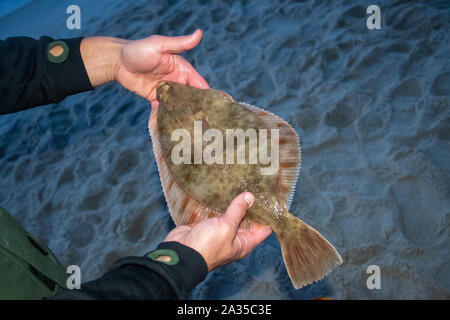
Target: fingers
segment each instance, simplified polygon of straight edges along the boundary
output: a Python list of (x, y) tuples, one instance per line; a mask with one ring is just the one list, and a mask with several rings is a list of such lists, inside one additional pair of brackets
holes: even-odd
[(253, 249), (267, 238), (272, 232), (271, 228), (267, 226), (263, 226), (265, 227), (260, 227), (249, 230), (239, 230), (236, 239), (239, 239), (240, 244), (241, 244), (239, 256), (242, 258), (248, 255)]
[(252, 193), (248, 192), (244, 192), (235, 197), (226, 211), (222, 218), (226, 223), (230, 225), (235, 236), (238, 230), (239, 225), (243, 218), (245, 217), (246, 211), (249, 208), (253, 205), (254, 197)]
[(183, 51), (190, 50), (196, 46), (200, 41), (202, 37), (202, 31), (198, 28), (193, 34), (186, 36), (166, 37), (160, 36), (161, 41), (160, 48), (162, 52), (167, 53), (179, 53)]
[(180, 57), (180, 64), (182, 64), (182, 68), (185, 73), (187, 76), (186, 83), (191, 86), (196, 87), (201, 89), (205, 89), (210, 88), (208, 84), (205, 80), (191, 64), (182, 57)]
[(205, 89), (209, 88), (209, 85), (208, 84), (200, 74), (192, 67), (191, 71), (189, 73), (188, 84), (194, 87), (200, 88), (201, 89)]

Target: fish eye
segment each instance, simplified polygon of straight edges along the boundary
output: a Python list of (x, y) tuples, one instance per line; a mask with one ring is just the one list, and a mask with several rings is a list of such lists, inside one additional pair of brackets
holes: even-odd
[(171, 86), (169, 84), (165, 83), (162, 87), (162, 89), (166, 92), (168, 92), (171, 88)]

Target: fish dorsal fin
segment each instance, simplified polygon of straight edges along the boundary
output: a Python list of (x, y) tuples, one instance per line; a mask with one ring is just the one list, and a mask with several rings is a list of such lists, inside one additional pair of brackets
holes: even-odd
[[(155, 156), (166, 201), (172, 218), (177, 226), (179, 225), (194, 224), (208, 218), (221, 215), (223, 213), (217, 210), (212, 210), (194, 199), (177, 184), (166, 163), (161, 149), (157, 121), (157, 115), (158, 109), (157, 107), (152, 110), (148, 125), (152, 141)], [(289, 209), (292, 200), (301, 163), (301, 156), (299, 139), (295, 131), (287, 122), (275, 115), (263, 109), (244, 103), (239, 103), (257, 115), (264, 123), (268, 129), (279, 129), (279, 135), (280, 139), (279, 148), (279, 164), (278, 181), (280, 189), (280, 205)], [(251, 228), (256, 224), (247, 218), (241, 223), (241, 227), (246, 229)]]
[(157, 119), (158, 107), (155, 108), (152, 108), (148, 126), (152, 140), (154, 152), (160, 176), (160, 179), (164, 194), (172, 219), (177, 226), (182, 225), (188, 225), (195, 224), (207, 218), (217, 216), (222, 213), (208, 208), (194, 199), (178, 185), (173, 176), (170, 172), (162, 151), (159, 138), (159, 132), (157, 124)]
[(281, 203), (280, 204), (287, 210), (289, 210), (294, 195), (296, 183), (301, 166), (301, 155), (300, 142), (296, 132), (289, 123), (272, 113), (263, 109), (245, 103), (239, 102), (241, 104), (257, 115), (265, 124), (268, 129), (279, 129), (279, 165), (278, 180), (280, 188), (281, 201), (286, 201)]

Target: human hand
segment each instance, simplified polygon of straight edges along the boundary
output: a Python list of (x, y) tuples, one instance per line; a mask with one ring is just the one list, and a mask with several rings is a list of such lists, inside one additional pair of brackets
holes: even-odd
[(192, 65), (177, 53), (192, 49), (199, 43), (202, 37), (202, 30), (197, 30), (193, 34), (188, 36), (168, 37), (156, 35), (140, 40), (134, 41), (127, 41), (123, 46), (115, 77), (115, 79), (127, 89), (137, 94), (154, 103), (156, 100), (156, 85), (161, 80), (167, 80), (202, 88), (208, 88), (208, 84), (192, 66)]
[(170, 37), (155, 35), (139, 40), (129, 40), (107, 37), (95, 37), (82, 39), (80, 50), (91, 84), (97, 86), (109, 81), (116, 80), (127, 89), (150, 101), (153, 105), (157, 105), (156, 94), (156, 85), (161, 80), (167, 80), (202, 88), (209, 88), (208, 84), (196, 70), (182, 57), (178, 53), (194, 48), (200, 41), (202, 37), (202, 30), (197, 30), (191, 35), (186, 36)]
[(222, 216), (207, 219), (193, 226), (185, 225), (177, 227), (169, 233), (164, 241), (177, 241), (199, 252), (205, 260), (208, 266), (208, 271), (211, 271), (219, 267), (229, 263), (243, 258), (247, 255), (273, 231), (270, 228), (262, 225), (257, 225), (251, 229), (240, 229), (239, 226), (244, 217), (248, 208), (253, 204), (254, 196), (248, 192), (244, 192), (236, 197)]

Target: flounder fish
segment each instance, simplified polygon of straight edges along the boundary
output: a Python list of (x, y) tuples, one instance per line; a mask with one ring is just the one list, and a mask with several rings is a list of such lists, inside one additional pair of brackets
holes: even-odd
[[(293, 286), (297, 289), (321, 279), (342, 263), (341, 257), (332, 245), (313, 228), (288, 211), (293, 195), (301, 162), (300, 144), (295, 130), (284, 120), (269, 112), (254, 106), (237, 102), (229, 95), (222, 91), (211, 89), (200, 89), (168, 81), (161, 81), (157, 87), (157, 98), (159, 105), (150, 116), (149, 127), (158, 168), (163, 189), (170, 213), (176, 225), (195, 224), (205, 219), (223, 214), (233, 199), (242, 192), (249, 191), (255, 195), (254, 205), (248, 210), (239, 228), (251, 228), (261, 224), (268, 225), (276, 234), (280, 242), (284, 261)], [(195, 149), (195, 134), (203, 134), (200, 143), (205, 152), (214, 141), (214, 146), (225, 146), (228, 129), (241, 129), (247, 133), (249, 128), (266, 134), (270, 141), (266, 143), (267, 150), (276, 151), (278, 166), (277, 170), (271, 174), (263, 174), (263, 169), (269, 165), (258, 161), (251, 163), (249, 154), (244, 165), (237, 160), (238, 155), (242, 150), (255, 151), (256, 146), (250, 142), (250, 135), (244, 138), (244, 143), (234, 145), (234, 152), (228, 162), (223, 159), (203, 161), (201, 152), (199, 159)], [(174, 150), (183, 156), (184, 162), (174, 161)], [(184, 149), (180, 148), (180, 139), (189, 139), (188, 147)], [(183, 134), (172, 136), (177, 129), (181, 129)], [(208, 129), (216, 129), (207, 139)], [(211, 152), (212, 158), (219, 155), (216, 150)], [(278, 142), (278, 149), (272, 147), (274, 141)], [(276, 132), (278, 140), (272, 140)]]

